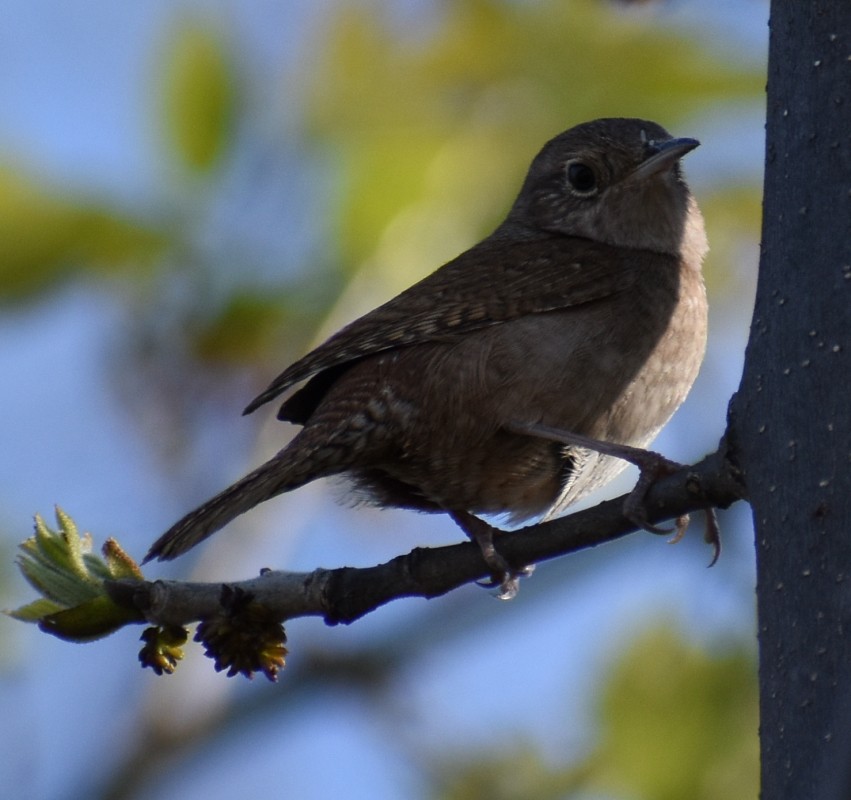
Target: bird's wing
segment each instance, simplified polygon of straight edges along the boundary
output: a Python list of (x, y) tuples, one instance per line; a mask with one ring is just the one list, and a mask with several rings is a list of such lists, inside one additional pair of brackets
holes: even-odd
[(588, 240), (559, 236), (515, 242), (490, 238), (464, 253), (389, 301), (351, 323), (281, 373), (245, 410), (246, 414), (278, 396), (295, 384), (317, 373), (393, 348), (458, 337), (472, 331), (530, 314), (562, 309), (601, 299), (630, 289), (641, 270), (641, 252), (614, 248)]

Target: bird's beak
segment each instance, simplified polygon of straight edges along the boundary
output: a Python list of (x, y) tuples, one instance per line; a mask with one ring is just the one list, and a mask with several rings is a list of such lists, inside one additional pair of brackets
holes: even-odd
[(684, 156), (699, 146), (700, 141), (690, 138), (674, 138), (648, 146), (649, 156), (628, 176), (627, 181), (642, 181), (649, 177), (667, 169)]

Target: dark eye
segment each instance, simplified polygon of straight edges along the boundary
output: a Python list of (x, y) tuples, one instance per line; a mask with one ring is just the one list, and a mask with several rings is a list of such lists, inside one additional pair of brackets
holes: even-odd
[(577, 194), (584, 195), (589, 195), (595, 193), (597, 188), (596, 184), (597, 182), (595, 173), (589, 166), (579, 161), (574, 161), (567, 166), (567, 178), (570, 185)]

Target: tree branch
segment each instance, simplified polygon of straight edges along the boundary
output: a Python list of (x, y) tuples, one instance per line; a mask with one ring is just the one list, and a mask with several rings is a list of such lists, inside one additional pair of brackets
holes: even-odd
[[(156, 625), (181, 625), (209, 618), (221, 611), (223, 589), (242, 591), (281, 621), (302, 616), (322, 616), (328, 624), (351, 623), (380, 606), (401, 597), (436, 597), (469, 582), (488, 577), (488, 570), (476, 545), (468, 542), (436, 548), (416, 548), (383, 564), (367, 568), (318, 569), (309, 573), (266, 571), (256, 578), (228, 584), (216, 583), (107, 581), (107, 590), (115, 602), (141, 611), (147, 620)], [(637, 530), (622, 514), (625, 495), (566, 517), (499, 534), (495, 540), (500, 553), (516, 568), (551, 559), (617, 539)], [(720, 449), (695, 465), (684, 468), (654, 484), (646, 498), (647, 519), (651, 524), (702, 509), (728, 506), (745, 496), (739, 473), (723, 441)]]

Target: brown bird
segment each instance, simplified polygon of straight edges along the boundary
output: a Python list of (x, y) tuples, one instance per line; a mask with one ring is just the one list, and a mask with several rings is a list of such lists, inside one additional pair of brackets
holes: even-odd
[(375, 504), (448, 514), (478, 543), (505, 596), (516, 592), (516, 575), (493, 548), (493, 528), (474, 514), (503, 514), (513, 522), (555, 514), (614, 477), (623, 468), (632, 448), (645, 448), (683, 401), (697, 374), (705, 349), (707, 310), (701, 266), (707, 243), (701, 214), (681, 174), (679, 159), (699, 145), (695, 139), (674, 138), (652, 121), (616, 118), (583, 123), (551, 139), (535, 158), (507, 218), (491, 235), (401, 294), (352, 323), (284, 371), (244, 411), (248, 414), (307, 378), (307, 383), (282, 403), (278, 416), (304, 428), (273, 458), (176, 523), (151, 548), (145, 560), (175, 558), (259, 503), (324, 476), (345, 474), (359, 494)]

